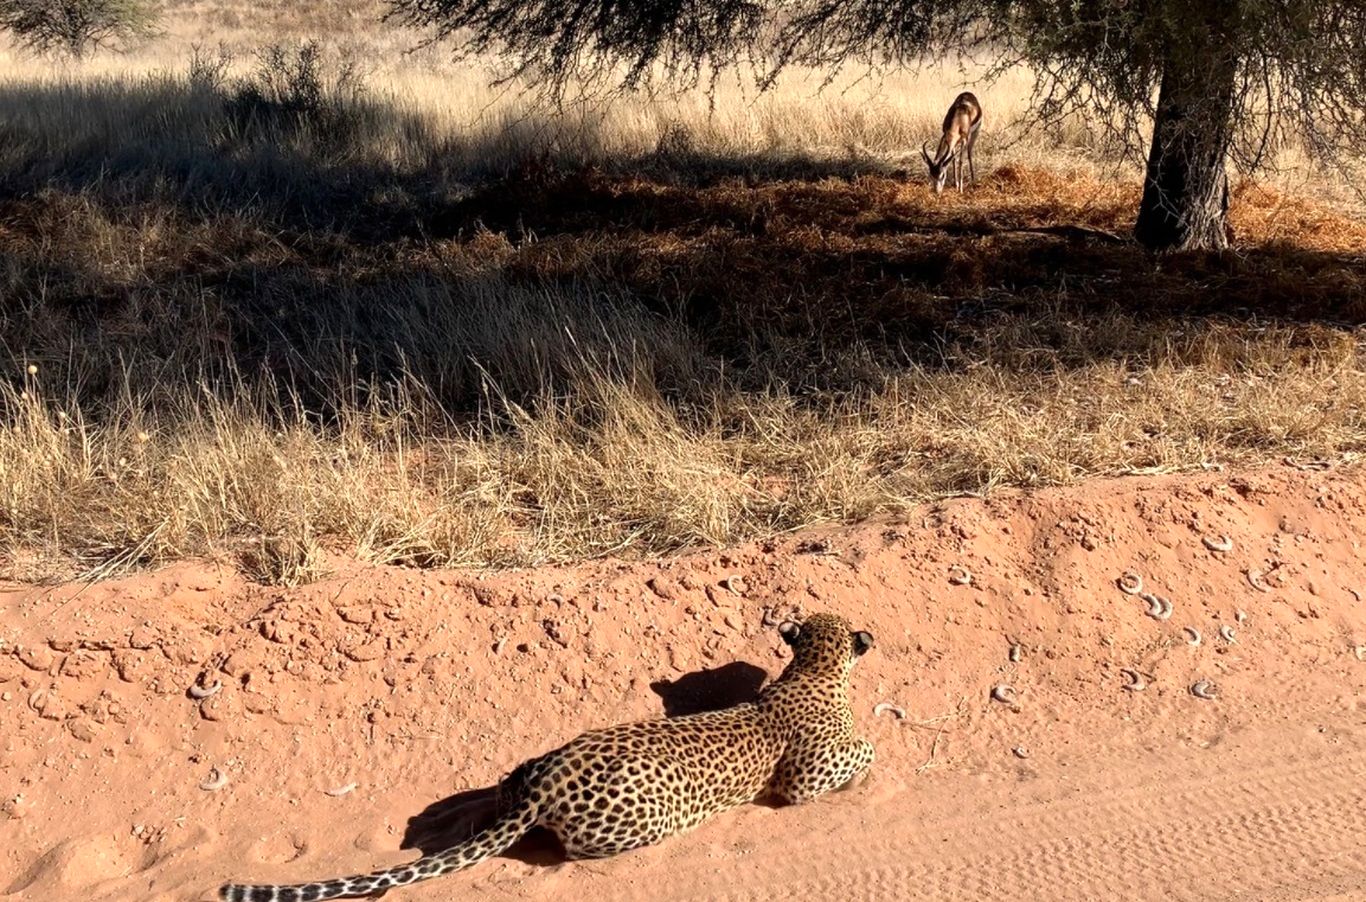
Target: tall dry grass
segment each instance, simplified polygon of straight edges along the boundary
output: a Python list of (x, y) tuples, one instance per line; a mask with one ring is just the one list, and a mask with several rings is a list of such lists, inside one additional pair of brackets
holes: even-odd
[(1252, 342), (1237, 328), (1200, 329), (1174, 340), (1162, 330), (1119, 314), (1093, 326), (1149, 345), (1143, 361), (1102, 361), (1064, 368), (1035, 359), (1028, 369), (1004, 365), (1028, 335), (1003, 330), (959, 370), (906, 367), (874, 391), (814, 403), (782, 393), (717, 392), (701, 404), (671, 405), (651, 382), (604, 372), (583, 359), (574, 392), (540, 398), (528, 408), (495, 398), (488, 420), (453, 428), (419, 386), (395, 386), (322, 422), (277, 386), (178, 392), (175, 402), (131, 398), (90, 415), (46, 390), (41, 369), (21, 390), (0, 389), (8, 429), (0, 435), (0, 524), (12, 578), (51, 575), (58, 560), (97, 573), (204, 553), (231, 555), (263, 579), (289, 582), (318, 574), (325, 547), (377, 561), (423, 565), (528, 563), (610, 553), (658, 553), (906, 510), (927, 499), (1000, 487), (1066, 484), (1086, 477), (1261, 462), (1272, 456), (1332, 457), (1366, 448), (1366, 378), (1359, 342), (1331, 332), (1307, 348), (1293, 330), (1268, 330)]
[[(803, 69), (788, 71), (771, 91), (759, 92), (753, 74), (738, 71), (709, 89), (669, 90), (625, 96), (573, 94), (565, 105), (549, 106), (526, 82), (494, 83), (505, 71), (497, 60), (454, 60), (449, 45), (421, 46), (423, 35), (377, 23), (383, 3), (247, 4), (199, 1), (169, 4), (162, 36), (125, 55), (104, 54), (77, 61), (39, 61), (0, 46), (0, 84), (12, 88), (0, 110), (40, 131), (72, 133), (71, 146), (119, 133), (120, 141), (160, 125), (178, 143), (210, 139), (221, 124), (205, 121), (204, 97), (180, 94), (192, 54), (221, 65), (212, 76), (221, 83), (252, 73), (264, 47), (278, 41), (289, 47), (315, 40), (324, 48), (328, 68), (350, 67), (363, 76), (370, 112), (353, 103), (351, 114), (370, 121), (355, 123), (347, 148), (371, 164), (420, 167), (428, 173), (438, 156), (440, 176), (452, 180), (506, 171), (529, 158), (551, 158), (561, 165), (629, 166), (633, 170), (662, 151), (718, 158), (761, 171), (785, 161), (835, 161), (872, 170), (919, 164), (921, 142), (937, 137), (946, 105), (958, 90), (970, 86), (982, 93), (989, 117), (979, 153), (1022, 163), (1047, 158), (1059, 165), (1112, 167), (1115, 162), (1095, 158), (1098, 136), (1078, 119), (1051, 136), (1026, 135), (1032, 75), (1021, 69), (984, 88), (985, 64), (967, 60), (922, 71), (894, 70), (872, 76), (854, 71), (829, 81), (828, 73)], [(128, 113), (153, 122), (127, 123)], [(25, 105), (33, 87), (46, 89)], [(336, 8), (323, 15), (318, 5)]]
[[(504, 565), (592, 555), (656, 553), (886, 514), (947, 494), (1065, 483), (1092, 476), (1358, 453), (1366, 443), (1366, 381), (1358, 323), (1366, 322), (1366, 224), (1289, 190), (1244, 189), (1234, 207), (1240, 254), (1154, 263), (1132, 247), (1055, 231), (1123, 232), (1137, 196), (1122, 162), (1103, 158), (1083, 123), (1061, 135), (1024, 137), (1010, 122), (1025, 109), (1029, 80), (1021, 74), (990, 89), (979, 190), (937, 200), (904, 176), (962, 77), (954, 73), (901, 74), (818, 92), (816, 73), (795, 73), (772, 95), (725, 84), (712, 100), (695, 93), (613, 99), (550, 110), (528, 94), (488, 88), (488, 70), (396, 54), (407, 36), (337, 25), (323, 60), (304, 73), (297, 54), (259, 58), (248, 50), (262, 21), (309, 24), (297, 7), (200, 4), (141, 53), (49, 68), (9, 54), (0, 67), (0, 576), (26, 580), (102, 574), (190, 555), (226, 555), (266, 581), (309, 580), (337, 553), (409, 565)], [(210, 21), (235, 52), (186, 51)]]

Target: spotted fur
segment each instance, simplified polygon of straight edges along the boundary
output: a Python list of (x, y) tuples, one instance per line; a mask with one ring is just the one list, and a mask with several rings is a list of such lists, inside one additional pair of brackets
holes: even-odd
[(535, 826), (555, 832), (569, 859), (605, 857), (651, 844), (694, 827), (712, 815), (767, 795), (788, 803), (802, 803), (846, 784), (869, 769), (875, 757), (871, 742), (855, 737), (848, 691), (853, 662), (871, 647), (873, 638), (835, 615), (817, 614), (800, 623), (789, 621), (780, 626), (780, 635), (793, 650), (793, 658), (780, 677), (760, 691), (757, 700), (720, 711), (621, 725), (586, 733), (558, 749), (520, 765), (499, 786), (499, 815), (493, 824), (469, 840), (406, 865), (343, 879), (287, 886), (226, 885), (219, 890), (222, 902), (303, 902), (370, 895), (460, 870), (505, 850)]

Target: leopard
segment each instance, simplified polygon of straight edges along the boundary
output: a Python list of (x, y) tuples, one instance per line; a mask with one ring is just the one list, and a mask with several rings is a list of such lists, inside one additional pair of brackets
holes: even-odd
[(219, 891), (220, 902), (300, 902), (377, 896), (393, 889), (459, 871), (505, 851), (534, 828), (545, 828), (558, 839), (566, 860), (604, 858), (654, 844), (694, 828), (712, 816), (742, 804), (769, 799), (781, 805), (801, 804), (862, 781), (875, 763), (873, 743), (856, 735), (849, 690), (854, 663), (873, 646), (873, 636), (834, 614), (820, 613), (779, 623), (778, 633), (793, 655), (779, 677), (761, 688), (754, 700), (723, 709), (616, 725), (586, 732), (557, 749), (522, 763), (498, 784), (493, 822), (466, 840), (404, 865), (339, 879), (291, 885), (223, 885)]

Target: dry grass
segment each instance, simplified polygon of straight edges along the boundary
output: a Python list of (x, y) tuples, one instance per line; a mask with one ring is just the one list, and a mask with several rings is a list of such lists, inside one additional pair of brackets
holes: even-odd
[[(1170, 340), (1158, 329), (1118, 315), (1096, 325), (1109, 340), (1123, 333), (1151, 344), (1143, 359), (1058, 367), (1052, 353), (1036, 347), (1029, 369), (992, 359), (1020, 357), (1024, 329), (992, 336), (1001, 345), (951, 371), (909, 367), (872, 392), (814, 404), (788, 395), (727, 392), (700, 406), (670, 404), (649, 385), (587, 372), (572, 396), (542, 400), (535, 410), (500, 406), (506, 425), (449, 429), (420, 397), (403, 395), (346, 408), (326, 426), (277, 396), (202, 391), (171, 411), (132, 402), (92, 423), (78, 411), (66, 415), (43, 394), (41, 370), (23, 397), (6, 388), (2, 402), (11, 427), (0, 439), (6, 548), (22, 550), (32, 577), (74, 551), (85, 567), (126, 566), (218, 551), (234, 553), (266, 579), (289, 580), (307, 572), (317, 546), (328, 545), (378, 561), (427, 564), (528, 562), (621, 551), (661, 552), (699, 543), (721, 543), (821, 522), (857, 520), (946, 494), (987, 491), (996, 486), (1060, 484), (1095, 475), (1176, 470), (1210, 462), (1253, 463), (1280, 454), (1330, 456), (1366, 447), (1366, 378), (1357, 341), (1326, 330), (1309, 344), (1296, 329), (1271, 329), (1254, 338), (1235, 327), (1206, 327)], [(1074, 341), (1094, 339), (1079, 328)]]
[[(371, 37), (365, 86), (324, 73), (311, 104), (238, 62), (185, 79), (186, 18), (160, 46), (47, 74), (0, 62), (0, 368), (0, 575), (24, 580), (109, 572), (189, 555), (227, 554), (267, 581), (312, 579), (333, 552), (413, 565), (522, 563), (613, 553), (656, 553), (888, 513), (946, 494), (1069, 482), (1092, 476), (1360, 452), (1366, 445), (1366, 372), (1359, 324), (1366, 321), (1366, 223), (1287, 187), (1242, 186), (1233, 207), (1238, 253), (1153, 259), (1105, 234), (1126, 231), (1138, 194), (1084, 134), (983, 145), (982, 185), (971, 194), (934, 199), (918, 182), (894, 175), (937, 121), (954, 79), (920, 74), (813, 98), (800, 79), (760, 100), (722, 91), (715, 114), (694, 94), (545, 111), (529, 97), (491, 93), (477, 72), (384, 57), (402, 36)], [(297, 6), (216, 7), (240, 17), (238, 43)], [(1026, 80), (993, 88), (1000, 122), (1023, 108)]]

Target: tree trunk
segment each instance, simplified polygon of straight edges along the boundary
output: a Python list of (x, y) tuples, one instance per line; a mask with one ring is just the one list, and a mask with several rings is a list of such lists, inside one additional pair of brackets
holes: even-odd
[(1164, 66), (1141, 204), (1134, 235), (1141, 244), (1156, 250), (1223, 249), (1229, 245), (1227, 224), (1228, 190), (1226, 160), (1231, 141), (1237, 65), (1225, 46), (1211, 36), (1218, 31), (1213, 29), (1169, 54)]

